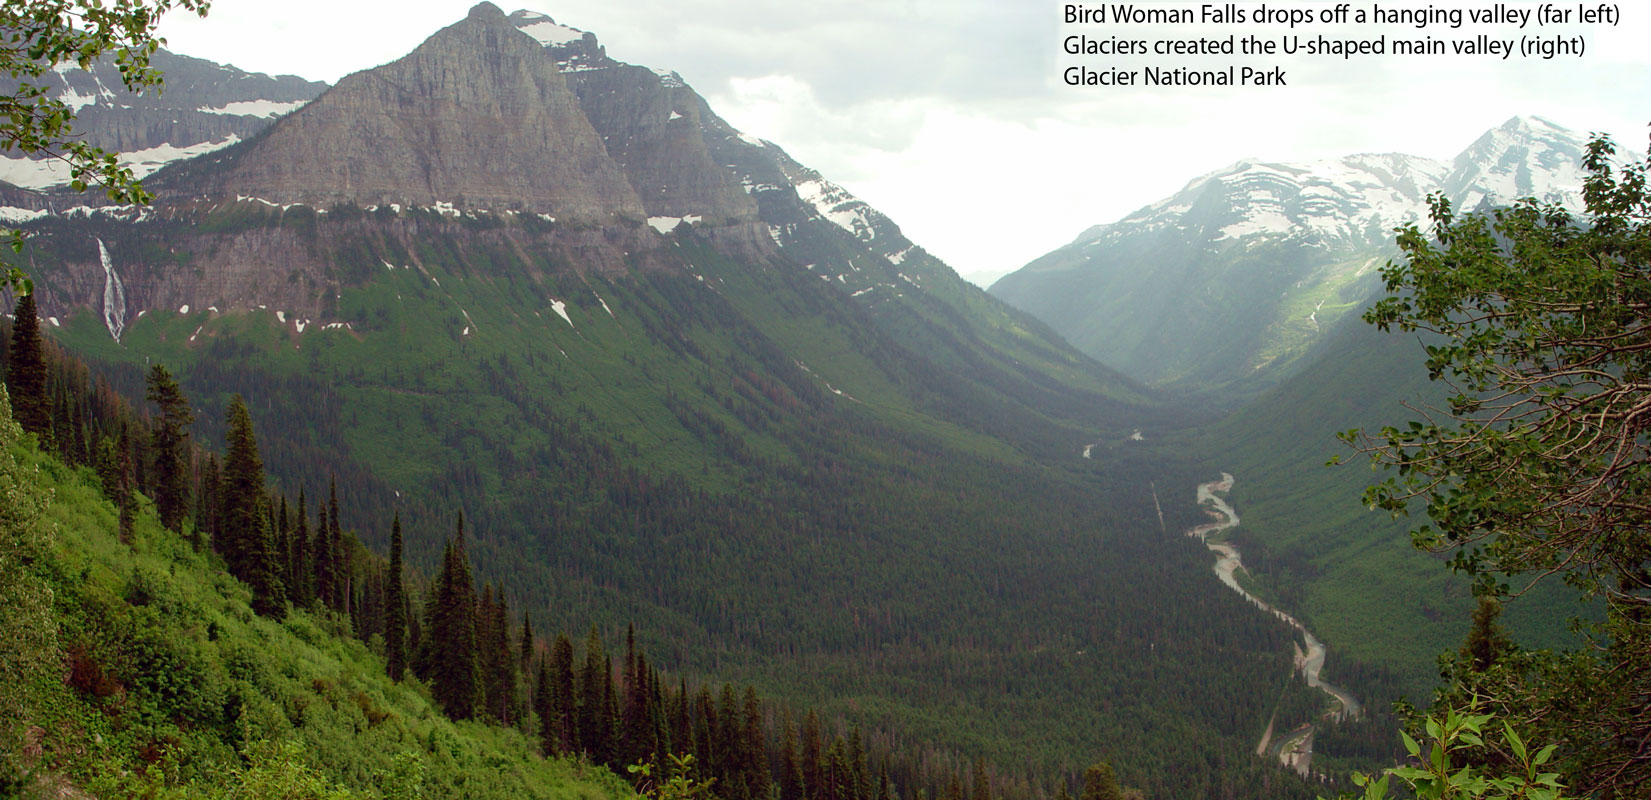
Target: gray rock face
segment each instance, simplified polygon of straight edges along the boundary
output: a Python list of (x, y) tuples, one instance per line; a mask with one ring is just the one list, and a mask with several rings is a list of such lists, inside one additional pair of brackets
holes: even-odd
[(533, 38), (516, 30), (496, 7), (483, 2), (462, 21), (438, 32), (406, 57), (381, 67), (351, 75), (306, 107), (282, 119), (258, 139), (184, 166), (165, 177), (161, 187), (214, 197), (248, 195), (280, 203), (434, 206), (448, 203), (459, 209), (517, 210), (587, 221), (644, 217), (644, 206), (602, 145), (550, 55)]
[(510, 18), (514, 26), (538, 40), (557, 62), (584, 113), (651, 216), (699, 216), (708, 224), (755, 220), (758, 208), (721, 162), (714, 159), (706, 137), (714, 116), (701, 98), (675, 74), (620, 62), (608, 57), (593, 34), (558, 25), (554, 20), (537, 12), (517, 11)]

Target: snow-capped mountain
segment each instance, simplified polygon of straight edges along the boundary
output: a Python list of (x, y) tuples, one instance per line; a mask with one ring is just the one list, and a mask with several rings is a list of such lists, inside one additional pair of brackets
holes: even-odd
[[(164, 72), (164, 88), (134, 95), (126, 90), (117, 68), (107, 60), (94, 63), (89, 71), (63, 64), (32, 82), (47, 88), (47, 96), (63, 101), (76, 115), (75, 127), (91, 144), (122, 153), (122, 159), (140, 179), (173, 162), (210, 152), (254, 136), (276, 118), (299, 107), (325, 90), (327, 85), (295, 77), (249, 73), (227, 65), (159, 50), (151, 58), (151, 64)], [(69, 181), (68, 171), (61, 161), (15, 153), (0, 156), (0, 179), (28, 189), (47, 190), (64, 187)]]
[(1213, 387), (1240, 381), (1258, 389), (1282, 376), (1344, 314), (1361, 308), (1375, 287), (1377, 269), (1393, 252), (1394, 229), (1407, 224), (1426, 224), (1429, 194), (1442, 192), (1457, 209), (1472, 211), (1530, 196), (1580, 210), (1585, 136), (1538, 117), (1517, 117), (1486, 133), (1449, 162), (1390, 152), (1299, 163), (1246, 160), (1190, 181), (1181, 191), (1110, 224), (1092, 227), (1072, 242), (995, 283), (992, 292), (1044, 320), (1089, 354), (1138, 378), (1166, 385)]

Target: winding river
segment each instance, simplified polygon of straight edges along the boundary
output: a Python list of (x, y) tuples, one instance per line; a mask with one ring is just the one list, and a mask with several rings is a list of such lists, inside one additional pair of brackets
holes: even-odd
[[(1235, 479), (1230, 473), (1222, 473), (1222, 480), (1200, 484), (1197, 489), (1197, 501), (1218, 521), (1188, 529), (1186, 535), (1198, 538), (1218, 556), (1213, 570), (1223, 583), (1250, 602), (1281, 619), (1301, 633), (1306, 646), (1305, 652), (1297, 645), (1295, 663), (1309, 685), (1330, 695), (1339, 705), (1325, 715), (1332, 718), (1357, 717), (1363, 709), (1350, 693), (1321, 680), (1327, 649), (1302, 623), (1289, 614), (1274, 607), (1244, 589), (1236, 579), (1236, 571), (1243, 569), (1240, 552), (1234, 546), (1212, 538), (1238, 526), (1240, 522), (1238, 514), (1222, 496), (1231, 490)], [(1271, 720), (1257, 749), (1258, 753), (1276, 752), (1281, 762), (1304, 776), (1310, 772), (1314, 726), (1309, 723), (1290, 732), (1276, 745), (1272, 745), (1273, 725)]]

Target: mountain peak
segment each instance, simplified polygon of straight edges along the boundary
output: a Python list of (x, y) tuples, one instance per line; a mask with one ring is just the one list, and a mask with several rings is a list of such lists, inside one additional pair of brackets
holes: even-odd
[(1485, 203), (1506, 203), (1518, 198), (1532, 197), (1576, 210), (1582, 208), (1581, 187), (1584, 175), (1581, 166), (1587, 141), (1583, 134), (1536, 116), (1516, 116), (1479, 137), (1453, 160), (1451, 173), (1441, 185), (1445, 193), (1462, 210), (1475, 210)]
[(493, 3), (483, 0), (468, 11), (467, 18), (480, 20), (488, 22), (503, 21), (505, 16), (501, 9)]
[(1531, 115), (1519, 115), (1511, 118), (1499, 126), (1499, 130), (1510, 132), (1545, 133), (1557, 133), (1570, 136), (1576, 136), (1575, 132), (1565, 127), (1543, 117)]
[(591, 126), (552, 55), (531, 37), (521, 35), (498, 7), (486, 2), (474, 6), (466, 18), (437, 32), (408, 55), (380, 67), (350, 75), (305, 108), (276, 122), (259, 139), (189, 171), (205, 179), (210, 196), (251, 196), (278, 203), (386, 205), (528, 211), (599, 222), (614, 216), (644, 218), (643, 205)]

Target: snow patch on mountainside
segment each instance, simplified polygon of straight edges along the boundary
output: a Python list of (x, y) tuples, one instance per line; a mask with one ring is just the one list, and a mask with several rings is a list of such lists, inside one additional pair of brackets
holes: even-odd
[(284, 115), (304, 105), (307, 101), (280, 102), (262, 99), (232, 102), (218, 107), (197, 109), (203, 113), (238, 116), (249, 116), (263, 118), (272, 118)]
[(121, 161), (131, 167), (135, 176), (141, 178), (146, 176), (175, 161), (191, 158), (227, 147), (240, 141), (240, 137), (232, 134), (222, 139), (180, 147), (169, 144), (121, 154)]
[(587, 34), (583, 31), (556, 23), (548, 18), (525, 25), (518, 25), (518, 30), (528, 34), (547, 47), (559, 47), (580, 40)]
[(1443, 192), (1459, 210), (1475, 210), (1485, 203), (1500, 204), (1531, 196), (1577, 211), (1581, 209), (1583, 137), (1538, 117), (1517, 117), (1484, 135), (1451, 162), (1393, 153), (1352, 155), (1344, 158), (1294, 163), (1245, 160), (1192, 180), (1180, 192), (1143, 208), (1113, 224), (1093, 227), (1072, 243), (1083, 248), (1167, 229), (1202, 230), (1207, 242), (1245, 240), (1255, 237), (1299, 237), (1316, 246), (1363, 248), (1388, 244), (1398, 226), (1427, 221), (1429, 193)]
[(570, 326), (574, 326), (572, 321), (566, 310), (566, 302), (551, 297), (551, 306), (553, 311), (564, 319)]
[[(0, 179), (25, 188), (40, 190), (68, 185), (71, 180), (70, 169), (65, 161), (54, 158), (0, 157)], [(143, 178), (172, 162), (219, 150), (241, 140), (238, 136), (232, 134), (220, 140), (179, 147), (170, 144), (119, 154), (120, 162), (131, 168), (135, 177)]]
[(797, 182), (795, 187), (799, 197), (814, 207), (820, 216), (847, 231), (863, 241), (872, 241), (877, 237), (877, 231), (870, 216), (871, 209), (866, 203), (832, 182), (819, 178)]
[(649, 217), (647, 223), (661, 234), (668, 234), (684, 223), (692, 224), (699, 222), (704, 218), (700, 215), (688, 215), (680, 217), (671, 217), (663, 216)]

